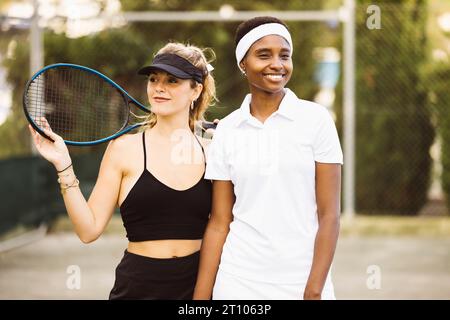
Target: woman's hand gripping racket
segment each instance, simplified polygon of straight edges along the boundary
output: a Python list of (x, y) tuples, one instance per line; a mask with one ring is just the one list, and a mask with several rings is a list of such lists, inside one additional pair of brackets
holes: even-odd
[(108, 141), (128, 132), (142, 125), (142, 124), (131, 110), (132, 105), (145, 112), (150, 113), (149, 109), (130, 96), (126, 91), (113, 81), (98, 71), (79, 65), (61, 63), (47, 66), (36, 73), (27, 84), (23, 96), (23, 105), (25, 114), (32, 127), (41, 135), (50, 140), (55, 141), (44, 132), (46, 128), (62, 138), (65, 144), (82, 146), (99, 144)]

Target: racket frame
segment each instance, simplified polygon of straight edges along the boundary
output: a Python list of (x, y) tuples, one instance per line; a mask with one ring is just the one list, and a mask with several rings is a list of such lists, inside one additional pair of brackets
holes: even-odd
[(127, 120), (124, 125), (119, 131), (112, 135), (98, 140), (86, 142), (81, 142), (66, 140), (63, 141), (68, 145), (79, 146), (90, 146), (100, 144), (116, 138), (121, 135), (130, 132), (143, 124), (134, 124), (127, 127), (130, 116), (130, 102), (145, 112), (150, 113), (150, 109), (139, 102), (127, 93), (122, 87), (106, 76), (98, 71), (84, 66), (67, 63), (58, 63), (46, 66), (33, 75), (26, 85), (23, 95), (23, 106), (25, 115), (28, 121), (37, 132), (46, 138), (52, 141), (35, 122), (29, 114), (27, 110), (28, 103), (27, 98), (27, 92), (32, 82), (43, 73), (50, 69), (62, 67), (68, 67), (83, 70), (95, 74), (113, 86), (123, 96), (128, 108)]

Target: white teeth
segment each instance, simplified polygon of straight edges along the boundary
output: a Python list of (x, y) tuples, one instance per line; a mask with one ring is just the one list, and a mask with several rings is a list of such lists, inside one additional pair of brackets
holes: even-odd
[(281, 75), (274, 75), (268, 74), (270, 75), (264, 75), (267, 77), (275, 80), (279, 80), (282, 79), (283, 76)]

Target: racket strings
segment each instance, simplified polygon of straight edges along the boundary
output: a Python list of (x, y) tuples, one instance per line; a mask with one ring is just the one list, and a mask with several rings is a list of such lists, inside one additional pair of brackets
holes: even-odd
[(118, 132), (126, 125), (129, 114), (129, 109), (123, 96), (118, 89), (96, 74), (75, 68), (67, 67), (60, 67), (47, 70), (36, 78), (30, 85), (26, 93), (26, 108), (29, 115), (40, 129), (45, 128), (45, 123), (40, 118), (45, 118), (54, 132), (64, 137), (65, 140), (84, 142), (95, 141), (112, 135)]

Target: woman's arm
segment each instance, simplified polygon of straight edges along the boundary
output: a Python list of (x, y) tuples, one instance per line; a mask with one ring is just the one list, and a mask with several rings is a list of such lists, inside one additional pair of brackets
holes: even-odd
[[(78, 187), (73, 187), (66, 189), (62, 192), (64, 201), (69, 217), (73, 224), (76, 233), (82, 242), (89, 243), (97, 239), (104, 230), (114, 211), (118, 198), (122, 176), (122, 171), (120, 167), (120, 155), (123, 151), (120, 150), (123, 144), (118, 141), (111, 141), (106, 150), (102, 160), (97, 181), (88, 202), (86, 200)], [(53, 164), (57, 170), (61, 170), (71, 163), (71, 159), (64, 142), (61, 137), (49, 130), (44, 131), (54, 142), (43, 138), (30, 127), (34, 140), (37, 149), (42, 156)], [(60, 174), (60, 182), (65, 185), (72, 185), (76, 178), (73, 166)]]
[(341, 178), (341, 164), (329, 164), (316, 162), (316, 195), (319, 226), (315, 241), (313, 261), (309, 277), (305, 289), (303, 299), (320, 299), (321, 295), (333, 258), (337, 242), (339, 231), (340, 200)]
[(82, 242), (87, 243), (93, 242), (102, 234), (113, 214), (117, 203), (122, 177), (119, 158), (120, 141), (112, 141), (109, 143), (102, 160), (97, 180), (88, 201), (86, 201), (79, 188), (69, 188), (63, 197), (67, 212), (74, 226), (76, 233)]
[(211, 216), (206, 229), (203, 240), (201, 250), (199, 272), (193, 298), (195, 300), (207, 300), (211, 299), (213, 289), (222, 251), (223, 246), (229, 231), (229, 225), (233, 219), (232, 212), (233, 205), (235, 201), (234, 191), (234, 187), (231, 181), (219, 181), (215, 180), (213, 184), (212, 209)]

